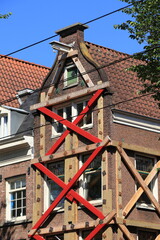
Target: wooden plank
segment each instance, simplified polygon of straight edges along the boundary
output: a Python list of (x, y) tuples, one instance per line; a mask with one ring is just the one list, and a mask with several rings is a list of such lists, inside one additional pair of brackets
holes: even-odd
[(97, 143), (92, 144), (81, 147), (71, 149), (73, 150), (64, 151), (57, 153), (52, 154), (54, 155), (50, 155), (44, 156), (40, 158), (35, 158), (31, 160), (31, 164), (38, 163), (39, 161), (45, 163), (46, 163), (52, 160), (58, 160), (65, 157), (69, 157), (73, 155), (73, 156), (78, 154), (85, 153), (95, 150), (97, 147)]
[[(98, 100), (97, 102), (98, 114), (98, 138), (102, 140), (103, 140), (104, 136), (104, 100), (102, 95), (101, 95)], [(102, 81), (100, 81), (97, 83), (98, 85), (102, 84)]]
[(52, 83), (53, 84), (55, 85), (58, 81), (60, 77), (60, 75), (64, 67), (66, 59), (67, 53), (63, 53), (65, 54), (62, 54), (59, 60), (58, 66), (53, 78)]
[(138, 182), (145, 192), (148, 197), (154, 205), (158, 213), (160, 214), (160, 206), (159, 204), (146, 184), (145, 183), (144, 181), (138, 172), (135, 167), (132, 163), (131, 161), (122, 147), (118, 146), (117, 145), (117, 149), (120, 154), (124, 160), (126, 164)]
[[(81, 222), (71, 225), (73, 224), (69, 224), (65, 225), (65, 227), (66, 231), (74, 231), (80, 229), (80, 230), (84, 230), (86, 229), (95, 227), (97, 223), (94, 219), (93, 221), (88, 221), (87, 224), (85, 222)], [(62, 232), (64, 232), (63, 227), (64, 225), (57, 225), (59, 226), (54, 226), (52, 230), (50, 227), (42, 228), (40, 230), (40, 234), (42, 235), (51, 234), (51, 231), (55, 234)], [(33, 230), (32, 230), (28, 233), (31, 235), (33, 234)], [(37, 232), (36, 234), (38, 234)], [(72, 240), (71, 238), (70, 240)]]
[(141, 145), (129, 144), (124, 142), (120, 142), (118, 141), (112, 140), (111, 145), (116, 147), (120, 145), (123, 149), (130, 150), (138, 152), (152, 155), (156, 156), (160, 156), (160, 150), (155, 149), (147, 147), (139, 146)]
[[(71, 50), (71, 51), (67, 53), (67, 57), (66, 54), (64, 57), (64, 54), (58, 56), (58, 61), (62, 59), (68, 58), (78, 55), (78, 50)], [(62, 58), (62, 56), (63, 56), (63, 57)]]
[(50, 85), (48, 92), (47, 93), (47, 97), (46, 95), (45, 101), (48, 101), (51, 97), (53, 94), (55, 87), (53, 84), (51, 87)]
[(133, 226), (143, 228), (155, 230), (159, 230), (160, 228), (160, 223), (156, 223), (148, 221), (140, 221), (133, 219), (126, 219), (122, 221), (124, 222), (126, 226)]
[[(66, 225), (70, 223), (75, 224), (77, 221), (77, 207), (75, 202), (70, 203), (69, 201), (65, 199), (64, 208), (64, 225)], [(78, 170), (76, 166), (77, 166), (76, 159), (77, 161), (76, 157), (72, 157), (68, 158), (65, 158), (65, 183), (68, 184), (70, 180), (75, 174)], [(72, 145), (73, 137), (69, 134), (65, 139), (65, 150), (67, 151), (72, 149)], [(64, 240), (77, 239), (77, 233), (75, 232), (66, 232), (65, 230), (64, 235)]]
[[(36, 168), (35, 177), (35, 201), (33, 205), (33, 227), (40, 217), (41, 217), (43, 209), (41, 208), (43, 207), (42, 200), (42, 180), (40, 171), (37, 169)], [(40, 116), (40, 125), (42, 125), (42, 127), (40, 127), (40, 155), (44, 155), (45, 153), (45, 118), (42, 113)], [(45, 97), (45, 92), (42, 92), (41, 95), (41, 101), (44, 101)], [(37, 187), (38, 186), (40, 187)]]
[(30, 110), (35, 110), (41, 107), (52, 106), (62, 103), (79, 98), (87, 95), (91, 94), (100, 89), (108, 88), (109, 87), (109, 83), (107, 82), (104, 83), (99, 85), (95, 85), (95, 86), (89, 88), (85, 88), (81, 90), (75, 91), (69, 94), (66, 94), (62, 96), (48, 100), (49, 101), (44, 101), (40, 103), (35, 104), (30, 107)]
[[(139, 198), (143, 192), (143, 190), (140, 186), (139, 189), (135, 192), (133, 196), (127, 204), (123, 210), (123, 216), (127, 216), (130, 211)], [(160, 161), (158, 161), (154, 166), (150, 173), (149, 174), (144, 181), (147, 186), (149, 185), (149, 184), (153, 179), (157, 173), (157, 170), (160, 166)]]
[(160, 240), (160, 233), (156, 238), (155, 240)]
[(125, 225), (121, 224), (118, 224), (118, 226), (127, 238), (127, 239), (131, 240), (135, 240), (135, 239), (131, 234)]
[[(117, 224), (122, 225), (123, 223), (124, 222), (126, 226), (131, 226), (143, 228), (148, 229), (148, 228), (154, 230), (159, 230), (159, 223), (148, 222), (135, 220), (129, 219), (123, 220), (125, 219), (120, 218), (116, 218), (116, 222)], [(97, 224), (98, 220), (91, 220), (93, 221), (88, 221), (87, 224), (87, 226), (85, 222), (83, 222), (75, 223), (73, 227), (72, 224), (67, 224), (66, 227), (66, 231), (82, 230), (83, 230), (97, 226)], [(53, 226), (52, 232), (57, 233), (63, 232), (63, 225)], [(51, 229), (48, 227), (44, 228), (41, 228), (40, 230), (40, 234), (44, 235), (49, 234), (51, 234)], [(32, 230), (28, 233), (31, 235), (33, 234), (34, 230)], [(115, 222), (113, 219), (112, 221), (111, 219), (110, 224), (114, 224)], [(38, 234), (37, 232), (36, 234)], [(159, 234), (158, 236), (160, 236)], [(155, 240), (157, 240), (156, 238)]]
[(116, 176), (116, 203), (117, 215), (118, 217), (122, 217), (122, 180), (121, 165), (121, 157), (119, 153), (118, 152), (117, 150), (116, 153), (115, 158), (116, 162), (115, 170)]
[(112, 210), (108, 215), (107, 213), (107, 217), (106, 215), (103, 221), (101, 219), (100, 223), (98, 219), (97, 224), (97, 225), (92, 231), (85, 239), (85, 240), (89, 240), (93, 239), (100, 230), (105, 226), (109, 224), (111, 220), (115, 217), (116, 213), (116, 210)]
[(72, 59), (78, 69), (81, 74), (82, 77), (85, 81), (87, 86), (89, 87), (93, 87), (94, 85), (91, 79), (87, 73), (85, 69), (80, 61), (77, 57), (72, 57)]
[[(121, 163), (121, 157), (117, 150), (115, 156), (115, 165), (116, 181), (116, 205), (117, 213), (117, 217), (121, 217), (122, 219), (122, 180)], [(117, 240), (122, 239), (123, 239), (123, 233), (118, 227), (117, 232)]]

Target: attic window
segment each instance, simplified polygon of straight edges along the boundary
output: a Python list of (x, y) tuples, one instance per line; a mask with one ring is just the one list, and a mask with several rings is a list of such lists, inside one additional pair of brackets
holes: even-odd
[(65, 68), (64, 77), (64, 87), (68, 87), (73, 86), (78, 84), (78, 70), (76, 66), (74, 65), (70, 65)]

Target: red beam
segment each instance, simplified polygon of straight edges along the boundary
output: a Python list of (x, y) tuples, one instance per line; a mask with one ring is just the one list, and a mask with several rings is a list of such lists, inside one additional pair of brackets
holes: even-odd
[(73, 123), (63, 118), (57, 114), (48, 109), (44, 107), (40, 108), (38, 110), (50, 117), (56, 120), (62, 124), (66, 126), (70, 129), (82, 136), (95, 143), (100, 142), (101, 142), (101, 140), (93, 135), (77, 126)]
[[(78, 194), (78, 193), (71, 189), (66, 196), (68, 200), (71, 200), (70, 197), (71, 196), (75, 199), (82, 204), (92, 212), (99, 218), (102, 219), (104, 219), (104, 215), (96, 208), (92, 205), (85, 199)], [(48, 169), (40, 163), (35, 163), (34, 166), (39, 169), (39, 170), (45, 174), (51, 179), (55, 182), (62, 188), (64, 189), (67, 185), (68, 184), (66, 184), (59, 178), (55, 175)]]
[(106, 224), (100, 224), (98, 225), (94, 228), (94, 230), (84, 239), (87, 240), (92, 240), (97, 234), (105, 225)]
[(37, 222), (32, 229), (38, 229), (45, 221), (48, 217), (49, 215), (52, 211), (58, 204), (69, 191), (71, 188), (82, 174), (93, 160), (102, 149), (105, 146), (99, 146), (98, 148), (94, 150), (94, 151), (83, 165), (71, 180), (67, 185), (57, 197), (54, 201), (46, 211)]
[[(85, 115), (91, 108), (96, 101), (100, 96), (103, 93), (104, 89), (101, 89), (97, 91), (88, 102), (86, 106), (82, 111), (78, 117), (72, 122), (76, 125), (82, 120)], [(57, 141), (50, 149), (46, 154), (47, 155), (53, 154), (63, 142), (65, 138), (70, 132), (70, 130), (66, 130)]]

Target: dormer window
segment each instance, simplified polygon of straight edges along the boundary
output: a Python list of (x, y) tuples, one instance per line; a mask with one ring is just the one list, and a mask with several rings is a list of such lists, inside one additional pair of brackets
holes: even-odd
[(76, 66), (74, 65), (68, 65), (70, 66), (66, 66), (64, 74), (64, 87), (68, 87), (73, 86), (78, 84), (78, 70)]
[(8, 121), (8, 115), (0, 115), (0, 138), (5, 137), (9, 134)]

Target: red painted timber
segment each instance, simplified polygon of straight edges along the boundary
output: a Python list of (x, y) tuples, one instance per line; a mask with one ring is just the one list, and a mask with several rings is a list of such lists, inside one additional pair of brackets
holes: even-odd
[[(79, 115), (73, 122), (76, 126), (81, 120), (82, 120), (85, 115), (91, 108), (96, 101), (104, 91), (104, 89), (101, 89), (97, 91), (88, 102), (86, 106)], [(57, 141), (50, 149), (46, 154), (47, 155), (53, 154), (64, 141), (65, 137), (70, 133), (70, 130), (66, 130)]]

